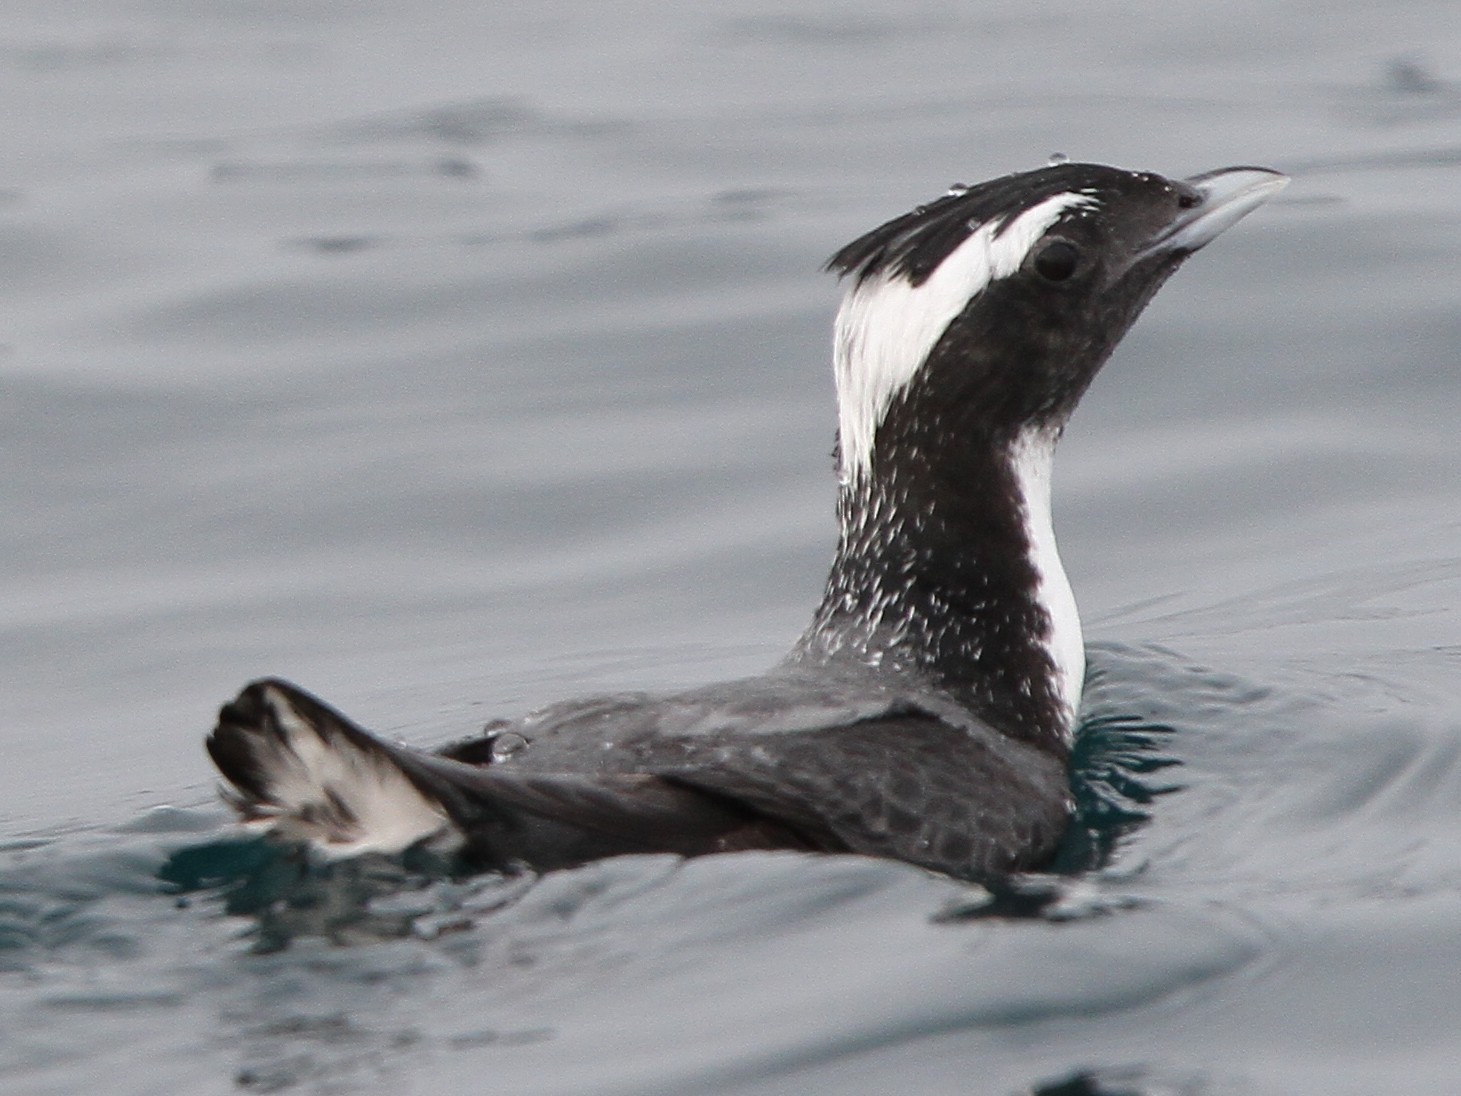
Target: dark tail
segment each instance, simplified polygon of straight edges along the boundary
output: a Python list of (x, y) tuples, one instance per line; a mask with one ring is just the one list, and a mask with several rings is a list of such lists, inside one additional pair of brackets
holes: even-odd
[(206, 741), (209, 754), (231, 787), (223, 793), (245, 822), (257, 824), (288, 839), (307, 841), (331, 856), (348, 856), (369, 851), (395, 853), (423, 841), (458, 836), (443, 802), (418, 780), (414, 781), (400, 761), (407, 751), (378, 740), (309, 694), (283, 681), (268, 678), (251, 684), (220, 711), (218, 725)]
[(218, 725), (206, 741), (209, 754), (230, 786), (223, 793), (244, 821), (289, 840), (308, 842), (332, 858), (370, 852), (395, 853), (425, 842), (443, 850), (459, 849), (473, 862), (492, 868), (530, 867), (544, 870), (627, 853), (670, 852), (686, 855), (751, 848), (805, 848), (808, 844), (778, 823), (734, 802), (646, 773), (537, 773), (506, 765), (474, 765), (382, 741), (304, 691), (279, 679), (254, 681), (220, 711)]

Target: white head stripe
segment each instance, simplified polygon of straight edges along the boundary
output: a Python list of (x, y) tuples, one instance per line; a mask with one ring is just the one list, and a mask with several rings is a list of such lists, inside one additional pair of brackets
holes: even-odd
[(983, 223), (938, 266), (922, 285), (914, 287), (903, 274), (878, 274), (852, 286), (844, 298), (835, 325), (834, 364), (839, 410), (840, 475), (845, 484), (870, 470), (874, 435), (895, 395), (911, 381), (949, 325), (973, 297), (992, 282), (1017, 272), (1030, 250), (1065, 211), (1095, 203), (1089, 194), (1059, 193), (1026, 210), (999, 229), (998, 222)]

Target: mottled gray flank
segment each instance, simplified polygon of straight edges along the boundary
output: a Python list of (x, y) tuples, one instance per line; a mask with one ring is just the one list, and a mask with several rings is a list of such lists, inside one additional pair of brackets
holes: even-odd
[[(324, 748), (340, 757), (358, 749), (362, 768), (374, 769), (373, 756), (404, 771), (466, 837), (466, 856), (482, 868), (558, 868), (617, 853), (671, 851), (690, 855), (747, 848), (794, 848), (888, 856), (961, 877), (988, 877), (1049, 853), (1063, 831), (1070, 800), (1062, 756), (1000, 735), (927, 687), (870, 684), (858, 673), (807, 673), (804, 668), (662, 696), (626, 694), (567, 702), (492, 728), (489, 738), (464, 740), (437, 756), (377, 741), (320, 702), (283, 682), (256, 683), (224, 710), (209, 749), (238, 789), (246, 816), (259, 817), (282, 793), (275, 783), (297, 750), (314, 752), (313, 742), (286, 744), (287, 727), (306, 725)], [(320, 814), (345, 788), (322, 783), (319, 807), (309, 806), (284, 834), (298, 838), (322, 831)], [(492, 744), (503, 735), (519, 736), (523, 744), (508, 758), (497, 756)], [(335, 844), (370, 838), (344, 821)], [(674, 794), (675, 788), (711, 793), (709, 798)], [(438, 834), (432, 819), (417, 840)], [(384, 786), (375, 795), (400, 797), (402, 792)]]

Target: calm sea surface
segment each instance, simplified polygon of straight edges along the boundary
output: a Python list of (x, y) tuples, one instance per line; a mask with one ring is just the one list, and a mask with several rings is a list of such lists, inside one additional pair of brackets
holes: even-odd
[[(753, 3), (392, 3), (13, 0), (0, 30), (0, 736), (0, 1088), (9, 1093), (975, 1094), (1253, 1096), (1452, 1093), (1461, 1082), (1461, 43), (1456, 3)], [(1057, 523), (1093, 650), (1076, 781), (1083, 809), (1057, 872), (990, 895), (892, 863), (785, 855), (623, 859), (536, 879), (453, 878), (387, 860), (316, 871), (230, 830), (200, 744), (217, 706), (254, 675), (283, 673), (382, 731), (429, 743), (576, 692), (695, 683), (763, 668), (797, 635), (818, 595), (833, 543), (829, 329), (837, 291), (818, 264), (852, 236), (957, 182), (1039, 165), (1053, 152), (1174, 174), (1251, 162), (1292, 172), (1294, 186), (1191, 263), (1154, 303), (1076, 415), (1057, 473)]]

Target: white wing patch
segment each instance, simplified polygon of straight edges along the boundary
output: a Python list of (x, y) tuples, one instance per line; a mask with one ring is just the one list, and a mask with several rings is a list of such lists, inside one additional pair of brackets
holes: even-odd
[(339, 733), (324, 739), (310, 720), (301, 717), (281, 691), (268, 686), (264, 693), (281, 735), (256, 738), (254, 748), (268, 788), (269, 801), (251, 803), (254, 822), (288, 839), (309, 841), (328, 858), (347, 857), (367, 852), (396, 853), (448, 829), (449, 823), (442, 806), (422, 794), (384, 754), (366, 750)]
[(1085, 658), (1082, 629), (1075, 597), (1059, 557), (1053, 527), (1051, 503), (1051, 482), (1054, 452), (1059, 435), (1049, 430), (1028, 430), (1018, 436), (1011, 453), (1011, 463), (1021, 495), (1026, 534), (1031, 546), (1031, 562), (1037, 574), (1036, 599), (1049, 617), (1050, 633), (1046, 640), (1046, 650), (1054, 666), (1056, 692), (1065, 705), (1065, 726), (1072, 729), (1084, 686)]
[(873, 437), (893, 399), (912, 380), (945, 331), (973, 297), (994, 281), (1017, 272), (1030, 250), (1066, 211), (1096, 203), (1089, 194), (1066, 192), (1048, 198), (1006, 223), (1001, 232), (993, 221), (980, 226), (917, 288), (902, 275), (875, 275), (848, 290), (837, 316), (834, 341), (834, 364), (839, 410), (840, 476), (845, 485), (871, 471)]

